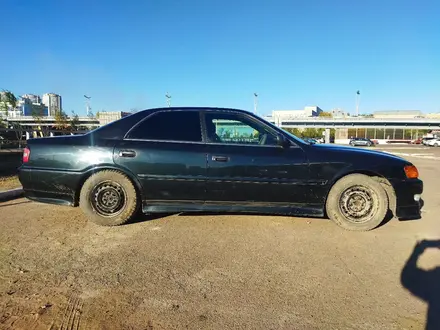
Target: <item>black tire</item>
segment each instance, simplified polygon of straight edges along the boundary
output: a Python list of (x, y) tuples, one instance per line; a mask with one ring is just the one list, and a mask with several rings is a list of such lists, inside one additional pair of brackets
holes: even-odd
[(372, 143), (370, 142), (368, 142), (367, 146), (370, 147), (372, 146)]
[(435, 142), (434, 147), (438, 147), (439, 146), (437, 142), (436, 144)]
[(91, 221), (99, 225), (108, 226), (114, 226), (123, 224), (130, 220), (137, 212), (139, 205), (139, 199), (135, 187), (129, 178), (120, 172), (112, 170), (103, 170), (92, 175), (86, 180), (81, 190), (79, 203), (82, 210)]
[(388, 197), (385, 191), (379, 183), (368, 176), (361, 174), (350, 174), (337, 181), (331, 189), (326, 202), (326, 210), (328, 217), (338, 225), (345, 229), (355, 231), (366, 231), (374, 229), (382, 223), (386, 216), (389, 208), (389, 204)]
[(354, 147), (355, 145), (355, 143), (350, 143), (350, 145)]

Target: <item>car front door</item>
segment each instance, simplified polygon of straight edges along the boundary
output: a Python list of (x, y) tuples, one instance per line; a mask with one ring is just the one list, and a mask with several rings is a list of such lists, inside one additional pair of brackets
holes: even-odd
[(142, 197), (145, 204), (159, 203), (204, 201), (205, 193), (206, 158), (202, 136), (200, 115), (198, 111), (185, 110), (157, 111), (139, 123), (130, 130), (125, 138), (116, 145), (114, 151), (114, 162), (129, 171), (138, 178), (142, 186)]
[(280, 146), (277, 141), (277, 132), (272, 128), (256, 118), (243, 113), (230, 111), (230, 112), (210, 110), (203, 113), (204, 121), (208, 168), (207, 173), (207, 202), (222, 203), (306, 203), (310, 190), (308, 186), (309, 169), (305, 153), (300, 146), (292, 144), (289, 148)]

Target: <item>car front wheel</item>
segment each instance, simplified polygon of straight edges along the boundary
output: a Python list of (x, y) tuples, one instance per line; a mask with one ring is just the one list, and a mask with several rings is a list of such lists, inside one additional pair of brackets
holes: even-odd
[(385, 191), (379, 183), (368, 176), (360, 174), (352, 174), (344, 177), (335, 183), (331, 189), (326, 202), (326, 211), (329, 218), (344, 229), (355, 231), (367, 231), (376, 228), (385, 218), (388, 212), (388, 197)]
[(134, 185), (128, 177), (118, 171), (108, 170), (104, 170), (91, 175), (85, 182), (81, 190), (80, 197), (80, 207), (89, 219), (94, 223), (105, 226), (114, 226), (123, 224), (130, 220), (135, 215), (139, 205), (139, 200)]
[(435, 143), (434, 146), (437, 147), (439, 146), (438, 143)]

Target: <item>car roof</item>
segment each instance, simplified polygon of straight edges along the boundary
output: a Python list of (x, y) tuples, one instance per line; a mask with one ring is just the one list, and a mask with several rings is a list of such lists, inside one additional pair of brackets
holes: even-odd
[(214, 107), (158, 107), (160, 108), (155, 108), (145, 109), (138, 112), (154, 112), (167, 110), (168, 111), (178, 110), (201, 111), (223, 111), (227, 112), (230, 111), (237, 112), (245, 114), (249, 114), (253, 115), (255, 114), (250, 111), (234, 108)]

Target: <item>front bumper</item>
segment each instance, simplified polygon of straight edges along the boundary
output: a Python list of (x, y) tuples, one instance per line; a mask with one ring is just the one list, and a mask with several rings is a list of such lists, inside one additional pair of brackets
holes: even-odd
[(421, 209), (423, 205), (423, 200), (415, 198), (416, 195), (421, 195), (423, 192), (423, 182), (418, 179), (405, 179), (407, 180), (392, 181), (391, 183), (394, 189), (396, 197), (396, 207), (395, 216), (400, 220), (421, 219)]

